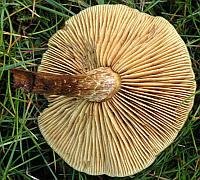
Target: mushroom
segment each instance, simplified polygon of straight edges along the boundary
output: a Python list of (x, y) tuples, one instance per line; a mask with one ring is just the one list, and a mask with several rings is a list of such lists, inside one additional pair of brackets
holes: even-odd
[[(92, 175), (127, 176), (132, 175), (150, 166), (161, 152), (172, 143), (183, 126), (192, 107), (196, 85), (189, 55), (185, 44), (172, 25), (162, 17), (154, 17), (123, 5), (97, 5), (86, 9), (67, 20), (63, 29), (57, 31), (49, 40), (48, 49), (44, 54), (38, 72), (48, 74), (52, 77), (66, 77), (59, 84), (63, 94), (58, 90), (53, 91), (52, 95), (48, 95), (49, 105), (41, 114), (38, 121), (41, 132), (48, 143), (56, 153), (75, 169)], [(53, 80), (55, 87), (58, 82)]]

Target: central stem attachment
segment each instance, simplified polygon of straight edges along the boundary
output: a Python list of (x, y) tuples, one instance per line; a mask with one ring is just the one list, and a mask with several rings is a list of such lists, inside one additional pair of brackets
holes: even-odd
[(14, 80), (14, 84), (15, 88), (22, 88), (26, 92), (32, 92), (40, 94), (51, 95), (65, 95), (71, 97), (77, 97), (87, 99), (91, 101), (99, 102), (113, 97), (115, 93), (119, 90), (121, 84), (121, 80), (119, 74), (115, 73), (111, 68), (107, 67), (102, 67), (95, 69), (85, 73), (86, 74), (71, 75), (67, 75), (63, 74), (61, 75), (49, 73), (40, 72), (36, 72), (26, 71), (18, 69), (13, 69), (12, 71)]

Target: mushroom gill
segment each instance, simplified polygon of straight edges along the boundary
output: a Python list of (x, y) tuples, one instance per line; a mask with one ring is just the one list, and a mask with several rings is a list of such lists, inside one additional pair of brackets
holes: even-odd
[(44, 137), (50, 146), (71, 166), (77, 170), (93, 175), (106, 174), (110, 176), (125, 176), (132, 175), (146, 168), (151, 165), (159, 153), (172, 143), (185, 122), (193, 104), (193, 96), (196, 86), (189, 56), (186, 46), (174, 28), (168, 21), (161, 17), (154, 17), (123, 5), (98, 5), (86, 9), (66, 21), (64, 28), (58, 31), (50, 38), (47, 51), (44, 55), (38, 71), (48, 73), (72, 75), (84, 74), (95, 69), (108, 67), (120, 76), (120, 87), (109, 99), (98, 101), (77, 97), (69, 97), (62, 95), (51, 95), (48, 97), (49, 101), (49, 107), (42, 112), (39, 118), (39, 127)]

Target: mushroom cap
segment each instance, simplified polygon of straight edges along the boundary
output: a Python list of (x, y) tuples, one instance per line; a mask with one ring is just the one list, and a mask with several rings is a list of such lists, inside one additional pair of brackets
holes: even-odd
[(48, 96), (49, 106), (41, 114), (38, 121), (41, 132), (48, 143), (67, 163), (75, 169), (93, 175), (106, 174), (110, 176), (125, 176), (132, 175), (146, 168), (153, 163), (158, 154), (172, 143), (185, 122), (193, 104), (193, 94), (195, 91), (196, 85), (189, 55), (185, 44), (174, 28), (168, 21), (161, 17), (154, 17), (123, 5), (97, 5), (86, 9), (66, 21), (64, 28), (58, 31), (50, 38), (47, 51), (43, 56), (39, 71), (60, 74), (81, 74), (100, 67), (109, 67), (121, 76), (121, 86), (118, 92), (109, 99), (101, 102), (92, 102), (86, 99), (54, 95)]

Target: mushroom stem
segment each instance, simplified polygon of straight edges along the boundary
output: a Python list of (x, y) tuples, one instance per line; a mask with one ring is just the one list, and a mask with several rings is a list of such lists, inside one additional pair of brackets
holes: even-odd
[(119, 90), (120, 84), (120, 76), (116, 73), (110, 68), (106, 67), (100, 67), (100, 68), (92, 70), (84, 74), (72, 75), (59, 74), (55, 74), (43, 72), (35, 72), (27, 71), (19, 69), (12, 69), (11, 71), (13, 75), (14, 87), (17, 88), (21, 88), (27, 93), (33, 92), (33, 93), (49, 95), (64, 95), (72, 97), (77, 97), (87, 99), (93, 101), (99, 102), (110, 98)]

